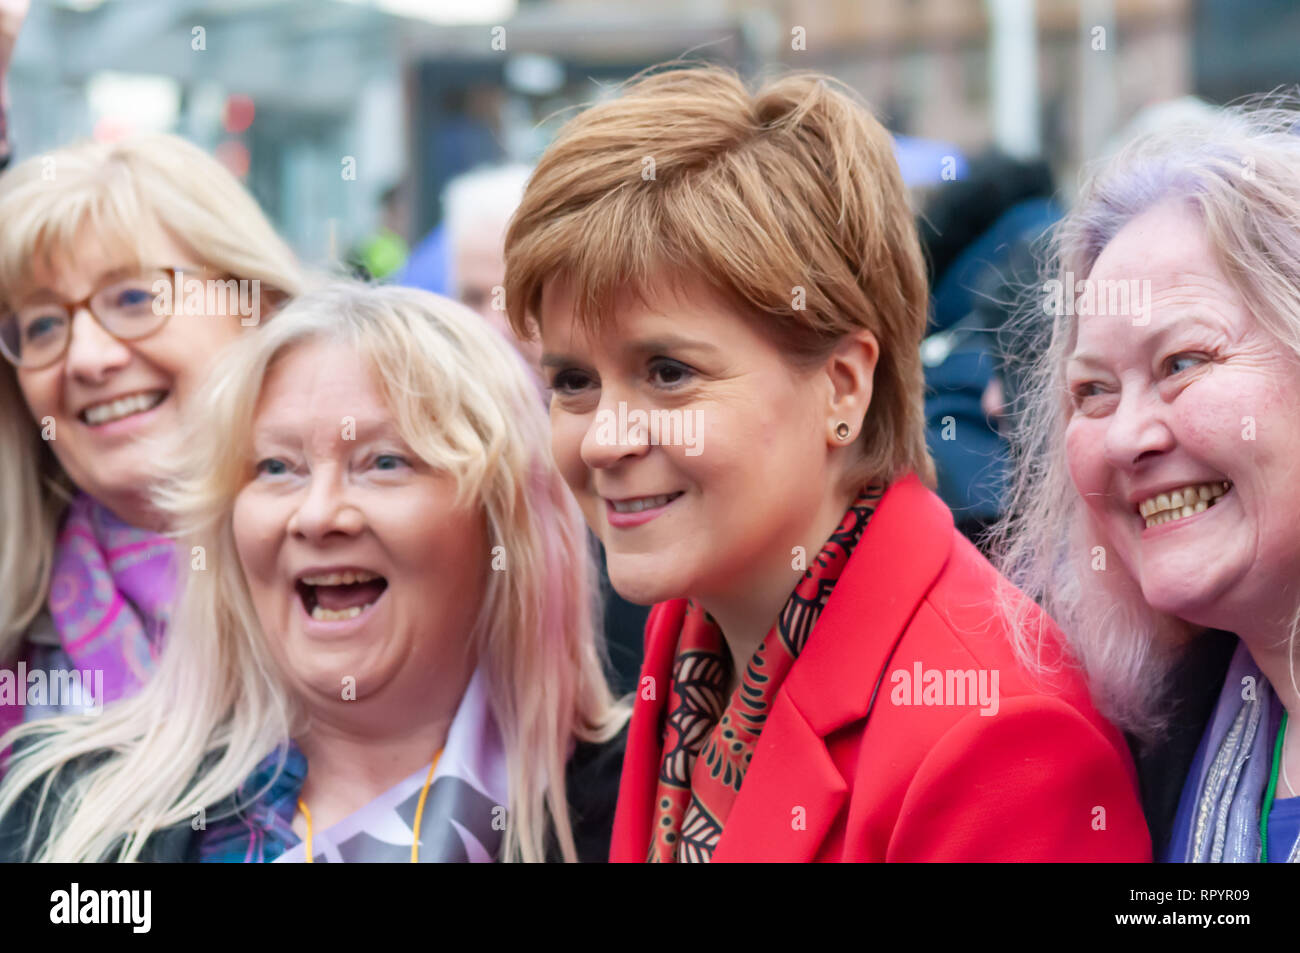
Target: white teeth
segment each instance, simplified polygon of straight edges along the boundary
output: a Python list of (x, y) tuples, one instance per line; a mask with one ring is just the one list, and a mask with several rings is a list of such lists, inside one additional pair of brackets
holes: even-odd
[(343, 571), (302, 577), (300, 581), (305, 584), (316, 586), (333, 586), (367, 582), (380, 578), (378, 574), (366, 571)]
[(1231, 484), (1226, 481), (1217, 481), (1213, 483), (1192, 486), (1166, 493), (1159, 494), (1138, 504), (1138, 512), (1144, 518), (1146, 527), (1150, 528), (1200, 513), (1216, 503), (1230, 488)]
[(664, 505), (679, 494), (668, 494), (659, 496), (623, 501), (611, 501), (614, 511), (620, 513), (634, 513)]
[(362, 606), (356, 606), (341, 610), (329, 610), (318, 605), (312, 609), (311, 615), (314, 620), (323, 621), (336, 621), (356, 618), (374, 603), (369, 603)]
[[(336, 586), (363, 583), (382, 578), (379, 574), (363, 570), (345, 570), (300, 577), (300, 583), (311, 586)], [(313, 619), (320, 621), (337, 621), (355, 618), (368, 609), (374, 602), (338, 610), (333, 610), (317, 605), (311, 609), (310, 614)]]
[(132, 395), (92, 406), (81, 413), (87, 424), (94, 426), (116, 420), (151, 409), (166, 397), (166, 391), (152, 391)]

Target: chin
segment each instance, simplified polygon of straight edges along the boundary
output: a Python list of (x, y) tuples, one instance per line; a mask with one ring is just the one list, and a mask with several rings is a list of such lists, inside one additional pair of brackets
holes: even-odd
[(1163, 614), (1172, 616), (1195, 625), (1206, 625), (1216, 628), (1216, 623), (1209, 618), (1217, 606), (1224, 588), (1217, 586), (1200, 586), (1193, 590), (1186, 587), (1186, 581), (1172, 581), (1143, 584), (1142, 590), (1144, 598), (1153, 609)]
[(682, 597), (687, 590), (684, 586), (677, 586), (661, 572), (655, 572), (653, 566), (619, 566), (617, 560), (606, 563), (611, 585), (622, 598), (631, 603), (648, 606)]

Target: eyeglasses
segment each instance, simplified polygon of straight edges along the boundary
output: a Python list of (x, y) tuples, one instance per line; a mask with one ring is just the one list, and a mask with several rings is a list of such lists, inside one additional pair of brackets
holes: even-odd
[(51, 302), (31, 304), (0, 314), (0, 350), (11, 364), (26, 369), (36, 369), (51, 365), (64, 356), (70, 344), (72, 323), (77, 312), (84, 308), (107, 333), (122, 341), (141, 339), (158, 331), (174, 313), (176, 306), (172, 293), (178, 271), (196, 271), (200, 269), (164, 267), (144, 270), (138, 275), (113, 281), (80, 301), (72, 303)]

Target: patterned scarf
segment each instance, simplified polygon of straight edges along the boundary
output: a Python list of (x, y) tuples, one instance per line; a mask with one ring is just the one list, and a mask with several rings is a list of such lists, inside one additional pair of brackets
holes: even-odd
[(166, 628), (174, 589), (174, 543), (167, 537), (127, 525), (91, 497), (81, 493), (69, 507), (55, 549), (49, 600), (51, 614), (64, 649), (83, 674), (102, 669), (105, 704), (134, 693), (153, 670)]
[[(1273, 759), (1273, 745), (1282, 709), (1276, 695), (1243, 643), (1239, 643), (1231, 660), (1222, 691), (1201, 743), (1201, 770), (1186, 779), (1178, 814), (1181, 829), (1175, 831), (1168, 854), (1171, 862), (1206, 863), (1256, 863), (1268, 860), (1262, 856), (1260, 817)], [(1300, 840), (1289, 849), (1287, 863), (1300, 863)], [(1247, 684), (1254, 686), (1253, 693), (1243, 690)]]
[(718, 624), (704, 609), (690, 602), (679, 634), (670, 692), (649, 862), (710, 862), (741, 786), (769, 709), (792, 666), (809, 639), (832, 590), (847, 563), (883, 493), (883, 487), (868, 487), (860, 494), (796, 586), (777, 619), (747, 665), (744, 676), (724, 709), (725, 692), (732, 673), (731, 657)]

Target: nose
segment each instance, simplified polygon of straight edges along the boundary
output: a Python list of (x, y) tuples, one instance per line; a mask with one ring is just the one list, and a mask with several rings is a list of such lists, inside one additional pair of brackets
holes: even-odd
[(588, 467), (595, 469), (608, 468), (646, 455), (650, 448), (649, 411), (629, 406), (625, 400), (616, 400), (612, 390), (602, 392), (602, 401), (589, 423), (581, 445), (581, 457)]
[(287, 528), (290, 534), (306, 542), (322, 543), (333, 537), (343, 539), (358, 535), (365, 527), (364, 513), (351, 500), (338, 472), (332, 468), (323, 468), (313, 474), (299, 505), (291, 517)]
[(65, 359), (65, 373), (83, 383), (94, 385), (102, 384), (114, 373), (130, 363), (133, 354), (129, 346), (106, 332), (83, 306), (74, 316), (69, 329), (70, 338)]
[(1134, 391), (1123, 395), (1106, 431), (1104, 451), (1108, 463), (1119, 469), (1131, 469), (1146, 458), (1171, 450), (1176, 442), (1165, 418), (1166, 404), (1156, 395), (1145, 395)]

